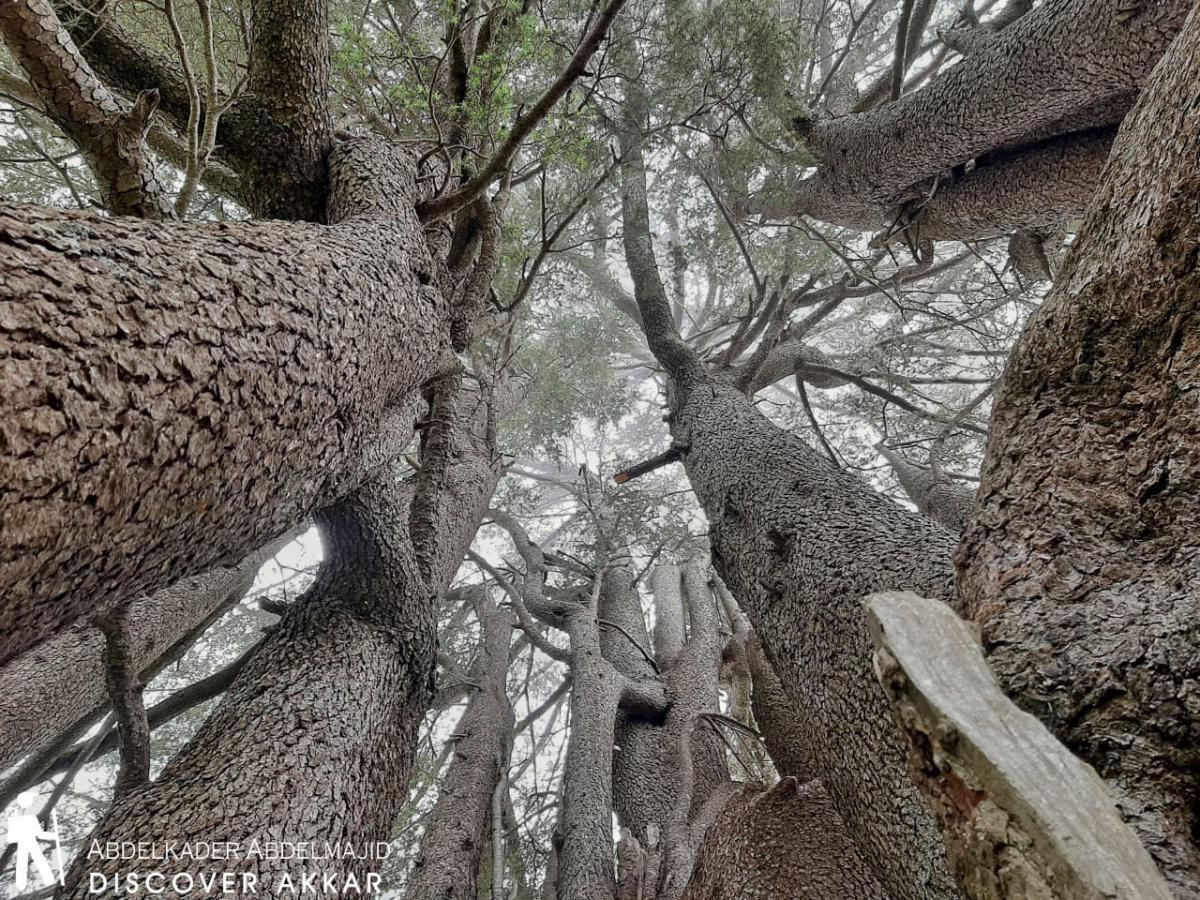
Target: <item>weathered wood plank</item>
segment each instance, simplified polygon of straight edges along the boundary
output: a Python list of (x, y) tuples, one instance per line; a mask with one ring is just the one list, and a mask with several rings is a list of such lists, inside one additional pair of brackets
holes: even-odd
[(975, 632), (945, 604), (902, 591), (870, 595), (866, 601), (877, 672), (910, 748), (910, 766), (914, 779), (932, 805), (944, 833), (959, 880), (972, 900), (996, 900), (1019, 897), (1031, 900), (1116, 900), (1169, 900), (1171, 894), (1148, 853), (1121, 818), (1106, 785), (1092, 768), (1077, 758), (1033, 716), (1019, 709), (1004, 695), (986, 663)]

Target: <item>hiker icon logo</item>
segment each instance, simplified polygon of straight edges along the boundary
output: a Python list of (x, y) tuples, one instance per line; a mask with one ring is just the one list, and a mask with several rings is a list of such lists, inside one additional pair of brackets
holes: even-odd
[[(30, 866), (36, 871), (41, 887), (50, 887), (56, 884), (63, 884), (62, 852), (56, 813), (52, 812), (51, 830), (45, 830), (35, 810), (36, 795), (31, 792), (24, 792), (18, 796), (15, 812), (9, 815), (7, 826), (7, 840), (10, 847), (15, 849), (15, 887), (18, 893), (28, 888)], [(47, 859), (46, 850), (53, 850), (55, 864), (53, 868)], [(52, 843), (52, 847), (43, 847), (43, 842)]]

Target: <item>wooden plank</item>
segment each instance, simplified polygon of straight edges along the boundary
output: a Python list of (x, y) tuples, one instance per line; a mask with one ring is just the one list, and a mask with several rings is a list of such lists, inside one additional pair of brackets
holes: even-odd
[(971, 900), (1011, 898), (1089, 900), (1170, 900), (1171, 894), (1146, 850), (1120, 816), (1107, 787), (1091, 767), (1074, 756), (1033, 716), (1019, 709), (1004, 695), (986, 663), (976, 633), (945, 604), (906, 592), (885, 592), (866, 598), (868, 620), (875, 647), (875, 668), (910, 748), (910, 770), (930, 802), (943, 830), (959, 880)]

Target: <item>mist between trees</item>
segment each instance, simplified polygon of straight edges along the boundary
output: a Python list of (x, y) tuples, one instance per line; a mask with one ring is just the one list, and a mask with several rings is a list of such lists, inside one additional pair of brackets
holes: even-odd
[(1200, 5), (1185, 0), (133, 0), (0, 0), (0, 745), (0, 798), (11, 840), (0, 861), (0, 891), (11, 897), (368, 895), (415, 900), (863, 900), (1200, 898), (1200, 614), (1197, 589), (1200, 463)]

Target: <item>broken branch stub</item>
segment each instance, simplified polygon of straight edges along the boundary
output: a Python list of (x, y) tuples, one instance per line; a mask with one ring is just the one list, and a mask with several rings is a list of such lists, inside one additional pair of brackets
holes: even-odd
[(1146, 850), (1120, 816), (1106, 786), (1092, 768), (1073, 755), (1033, 716), (1021, 710), (1003, 694), (986, 663), (974, 630), (943, 603), (906, 592), (884, 592), (866, 597), (868, 621), (875, 648), (875, 669), (910, 749), (910, 772), (938, 817), (959, 882), (972, 900), (1024, 897), (1033, 900), (1170, 900), (1170, 892)]

